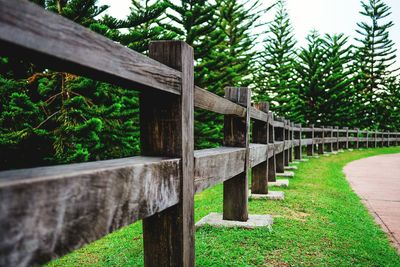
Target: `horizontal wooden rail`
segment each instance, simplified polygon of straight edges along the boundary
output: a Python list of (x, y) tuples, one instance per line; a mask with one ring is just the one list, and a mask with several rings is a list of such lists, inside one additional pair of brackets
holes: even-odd
[[(46, 66), (60, 71), (64, 71), (91, 78), (138, 90), (146, 90), (155, 89), (180, 95), (181, 73), (171, 68), (112, 41), (56, 14), (45, 11), (40, 7), (30, 2), (19, 0), (14, 1), (0, 0), (0, 9), (2, 13), (0, 20), (0, 44), (3, 52), (13, 56), (23, 57), (39, 64), (46, 61)], [(196, 107), (223, 114), (235, 115), (245, 117), (246, 109), (241, 106), (196, 86), (194, 103)]]

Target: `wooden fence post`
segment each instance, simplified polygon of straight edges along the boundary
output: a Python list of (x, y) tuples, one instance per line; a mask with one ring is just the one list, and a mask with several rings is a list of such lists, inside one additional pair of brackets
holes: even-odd
[(272, 112), (268, 112), (269, 116), (268, 121), (270, 122), (268, 123), (269, 127), (269, 148), (272, 144), (273, 150), (273, 156), (268, 159), (268, 181), (272, 182), (276, 182), (276, 164), (275, 145), (275, 129), (273, 124), (274, 120), (274, 117)]
[(355, 148), (358, 149), (360, 148), (360, 141), (359, 143), (360, 133), (359, 128), (356, 128), (356, 137)]
[(295, 130), (294, 139), (299, 140), (299, 145), (295, 147), (294, 152), (296, 161), (297, 160), (301, 160), (302, 158), (302, 128), (301, 124), (296, 124), (293, 126), (299, 128), (298, 132), (297, 130), (296, 132)]
[(324, 154), (324, 147), (325, 143), (324, 139), (325, 135), (325, 128), (324, 126), (320, 127), (322, 128), (322, 132), (319, 135), (320, 138), (322, 139), (320, 144), (318, 144), (318, 154)]
[[(267, 122), (255, 120), (253, 124), (252, 131), (252, 135), (253, 143), (268, 144), (269, 140), (269, 125), (268, 121), (269, 105), (266, 101), (261, 103), (255, 104), (255, 108), (267, 114)], [(268, 163), (268, 159), (252, 168), (252, 181), (251, 192), (255, 194), (268, 194)], [(267, 152), (268, 155), (268, 149)]]
[(374, 131), (373, 134), (374, 135), (373, 139), (374, 139), (373, 143), (373, 147), (376, 148), (377, 146), (377, 131)]
[(332, 126), (328, 126), (327, 128), (329, 132), (325, 136), (330, 138), (331, 139), (327, 142), (326, 147), (326, 151), (328, 152), (332, 152), (333, 150), (333, 140), (332, 142), (333, 134), (333, 128)]
[(312, 138), (312, 143), (308, 145), (307, 146), (307, 156), (313, 156), (314, 154), (314, 137), (315, 139), (314, 134), (315, 134), (314, 131), (314, 124), (310, 124), (310, 128), (312, 129), (311, 132), (307, 132), (306, 136), (308, 140), (309, 139)]
[[(285, 153), (284, 148), (281, 152), (277, 153), (276, 154), (276, 172), (279, 173), (284, 173)], [(275, 127), (275, 141), (285, 141), (285, 127)], [(275, 120), (283, 122), (285, 126), (284, 120), (280, 118), (275, 118)]]
[(285, 133), (284, 137), (285, 135), (284, 142), (285, 140), (284, 152), (285, 156), (284, 157), (284, 166), (289, 166), (290, 152), (290, 146), (287, 146), (288, 141), (290, 141), (290, 120), (284, 120), (285, 124), (284, 129)]
[(230, 100), (247, 108), (246, 117), (242, 118), (231, 115), (224, 115), (224, 146), (237, 147), (246, 147), (244, 170), (243, 172), (228, 180), (223, 183), (223, 220), (248, 221), (248, 184), (249, 162), (249, 140), (250, 118), (249, 108), (251, 107), (251, 92), (249, 88), (243, 87), (237, 88), (233, 87), (225, 88), (225, 98)]
[(344, 148), (347, 149), (349, 149), (349, 131), (348, 127), (344, 127), (342, 128), (346, 130), (345, 137), (346, 137), (345, 146)]
[(338, 151), (339, 149), (339, 128), (340, 127), (336, 126), (334, 128), (334, 136), (335, 140), (333, 144), (333, 149), (334, 151)]
[(389, 142), (390, 134), (388, 130), (387, 132), (386, 136), (387, 134), (387, 139), (386, 146), (389, 147), (390, 145), (390, 140)]
[(150, 57), (182, 72), (181, 95), (177, 95), (158, 91), (143, 91), (140, 95), (140, 122), (141, 149), (142, 155), (149, 156), (181, 157), (180, 203), (143, 220), (144, 254), (145, 266), (195, 266), (194, 240), (194, 154), (193, 150), (194, 142), (193, 120), (194, 108), (193, 102), (194, 92), (194, 83), (193, 68), (194, 60), (192, 47), (181, 41), (161, 41), (150, 43), (149, 52)]
[(369, 149), (369, 132), (367, 129), (366, 134), (366, 139), (367, 137), (366, 144), (365, 143), (367, 149), (368, 147)]
[(294, 142), (293, 144), (294, 138), (294, 122), (290, 122), (289, 126), (290, 126), (289, 130), (290, 134), (289, 136), (291, 137), (289, 139), (291, 142), (289, 150), (289, 163), (293, 162)]

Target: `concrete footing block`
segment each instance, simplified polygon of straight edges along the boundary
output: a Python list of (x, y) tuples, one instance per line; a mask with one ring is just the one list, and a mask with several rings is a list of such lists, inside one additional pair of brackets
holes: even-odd
[(353, 151), (353, 149), (348, 149), (348, 151)]
[(316, 155), (312, 156), (312, 158), (320, 158), (320, 156), (319, 155)]
[(327, 157), (331, 155), (331, 153), (324, 153), (323, 156)]
[(289, 180), (285, 179), (279, 179), (281, 180), (277, 180), (274, 182), (268, 182), (268, 186), (279, 187), (288, 187), (289, 185)]
[(211, 213), (204, 217), (198, 222), (196, 224), (196, 229), (207, 225), (220, 228), (225, 227), (234, 227), (248, 229), (252, 229), (262, 227), (266, 227), (270, 230), (272, 230), (273, 219), (271, 215), (249, 215), (249, 219), (246, 222), (238, 221), (223, 220), (223, 217), (221, 213)]
[(310, 160), (306, 158), (303, 158), (299, 161), (304, 162), (306, 162)]
[(299, 168), (296, 166), (285, 166), (284, 169), (287, 170), (296, 170)]
[(338, 153), (341, 153), (346, 152), (342, 149), (338, 150)]
[(283, 173), (276, 173), (276, 176), (285, 177), (294, 177), (294, 172), (290, 171), (286, 171)]
[(301, 164), (299, 163), (303, 160), (298, 160), (300, 161), (293, 161), (292, 164)]
[(250, 192), (252, 191), (249, 191), (249, 197), (250, 199), (259, 200), (284, 200), (284, 192), (280, 191), (269, 191), (268, 194), (255, 194)]
[(332, 151), (331, 154), (335, 155), (339, 153), (338, 151)]

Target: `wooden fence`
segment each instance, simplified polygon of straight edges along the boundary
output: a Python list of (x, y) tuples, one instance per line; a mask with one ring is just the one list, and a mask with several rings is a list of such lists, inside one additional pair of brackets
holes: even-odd
[[(182, 41), (151, 42), (149, 58), (137, 53), (68, 20), (23, 0), (0, 0), (0, 40), (1, 50), (12, 56), (18, 55), (56, 70), (69, 72), (141, 91), (140, 98), (140, 132), (142, 156), (111, 160), (0, 172), (0, 266), (24, 266), (40, 264), (67, 253), (137, 220), (143, 220), (144, 258), (146, 266), (194, 266), (194, 195), (223, 181), (223, 217), (227, 220), (247, 221), (248, 217), (248, 178), (251, 167), (253, 172), (251, 188), (253, 193), (268, 193), (268, 181), (275, 181), (277, 172), (284, 172), (284, 168), (293, 160), (302, 159), (302, 148), (310, 156), (340, 149), (400, 145), (400, 133), (376, 132), (325, 127), (304, 127), (281, 118), (275, 118), (267, 103), (250, 104), (251, 92), (248, 88), (226, 88), (224, 98), (193, 85), (193, 49)], [(193, 150), (193, 117), (195, 107), (219, 113), (224, 115), (224, 146), (211, 149)]]

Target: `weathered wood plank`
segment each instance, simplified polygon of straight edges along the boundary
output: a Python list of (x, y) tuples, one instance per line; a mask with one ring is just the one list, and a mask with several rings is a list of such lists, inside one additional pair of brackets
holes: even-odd
[(123, 159), (20, 170), (0, 172), (0, 266), (28, 266), (42, 264), (52, 259), (63, 255), (139, 219), (153, 215), (178, 203), (180, 195), (180, 163), (178, 159), (155, 158), (145, 157), (136, 157)]
[(275, 127), (283, 128), (284, 127), (284, 123), (285, 122), (276, 120), (270, 123)]
[[(255, 104), (255, 110), (260, 111), (258, 119), (254, 121), (252, 129), (252, 133), (253, 143), (266, 144), (265, 147), (268, 148), (269, 136), (268, 114), (269, 110), (269, 104), (265, 102)], [(264, 156), (264, 161), (258, 162), (258, 164), (252, 168), (251, 192), (255, 194), (268, 194), (268, 149), (262, 152), (261, 156)]]
[[(275, 144), (277, 145), (281, 143), (282, 141), (282, 150), (275, 148), (275, 154), (276, 168), (276, 172), (280, 173), (284, 173), (285, 154), (284, 152), (285, 144), (284, 140), (286, 139), (285, 136), (285, 131), (284, 127), (285, 125), (283, 121), (282, 123), (282, 127), (279, 127), (274, 125), (275, 129), (274, 128), (275, 134)], [(276, 123), (279, 119), (277, 117), (275, 121)]]
[(266, 113), (261, 110), (259, 110), (256, 108), (251, 106), (249, 109), (250, 111), (250, 117), (253, 119), (260, 120), (258, 121), (268, 122), (268, 112)]
[[(2, 13), (0, 20), (0, 41), (2, 52), (12, 56), (17, 56), (59, 71), (64, 71), (138, 90), (143, 90), (152, 88), (176, 94), (180, 94), (181, 73), (154, 60), (114, 42), (73, 22), (26, 1), (17, 0), (12, 2), (4, 0), (0, 0), (0, 6)], [(223, 114), (229, 114), (244, 117), (246, 112), (245, 108), (199, 87), (195, 87), (195, 106), (204, 109)]]
[[(233, 147), (220, 147), (218, 148), (214, 148), (195, 151), (195, 191), (198, 193), (210, 187), (230, 179), (244, 171), (245, 153), (245, 148)], [(272, 159), (274, 151), (274, 144), (265, 145), (267, 144), (250, 144), (249, 147), (250, 150), (249, 155), (249, 166), (254, 167), (262, 162), (266, 161), (267, 157)], [(280, 148), (283, 148), (282, 144)]]
[(244, 172), (245, 156), (245, 148), (231, 147), (221, 147), (217, 148), (207, 149), (195, 151), (195, 192), (198, 193), (208, 188), (225, 181), (243, 172)]
[(159, 41), (150, 43), (149, 56), (181, 72), (181, 92), (179, 96), (158, 91), (142, 92), (140, 96), (140, 127), (141, 151), (143, 155), (155, 155), (175, 157), (181, 158), (181, 165), (180, 200), (178, 204), (143, 220), (144, 260), (145, 266), (195, 266), (195, 257), (194, 234), (195, 229), (194, 220), (194, 92), (194, 61), (193, 48), (182, 41)]
[(314, 128), (314, 124), (311, 124), (310, 127), (311, 131), (307, 131), (306, 134), (307, 139), (302, 140), (304, 144), (307, 144), (306, 150), (307, 152), (307, 156), (312, 156), (314, 155), (315, 147), (314, 141), (315, 135)]
[[(243, 147), (246, 149), (244, 171), (231, 179), (224, 182), (223, 203), (223, 220), (248, 221), (248, 182), (249, 162), (250, 116), (250, 112), (247, 112), (245, 118), (240, 118), (236, 116), (228, 115), (224, 115), (224, 146)], [(248, 110), (250, 108), (251, 92), (249, 88), (241, 87), (239, 88), (229, 87), (225, 89), (225, 98), (240, 104)]]
[(268, 181), (271, 182), (275, 182), (276, 180), (276, 162), (275, 143), (275, 128), (271, 122), (275, 121), (274, 120), (274, 116), (272, 112), (269, 112), (268, 115), (269, 115), (268, 119), (269, 123), (268, 122), (269, 132), (269, 139), (268, 143), (270, 147), (271, 145), (273, 149), (269, 148), (268, 170)]
[(195, 97), (194, 104), (195, 102), (195, 107), (200, 108), (211, 111), (221, 114), (230, 115), (235, 115), (241, 117), (245, 117), (246, 113), (246, 108), (243, 107), (227, 99), (214, 94), (211, 92), (196, 86), (195, 89)]
[(81, 75), (123, 86), (138, 89), (144, 89), (153, 88), (175, 94), (180, 94), (180, 72), (167, 67), (155, 61), (102, 36), (67, 19), (48, 11), (30, 2), (19, 0), (14, 1), (0, 0), (0, 9), (2, 13), (0, 20), (0, 41), (2, 52), (13, 56), (17, 56), (29, 59), (39, 64), (44, 62), (46, 67)]
[(297, 160), (301, 160), (302, 158), (302, 129), (301, 124), (296, 124), (295, 127), (298, 130), (294, 130), (294, 138), (296, 142), (294, 143), (295, 149), (294, 147), (295, 159)]

